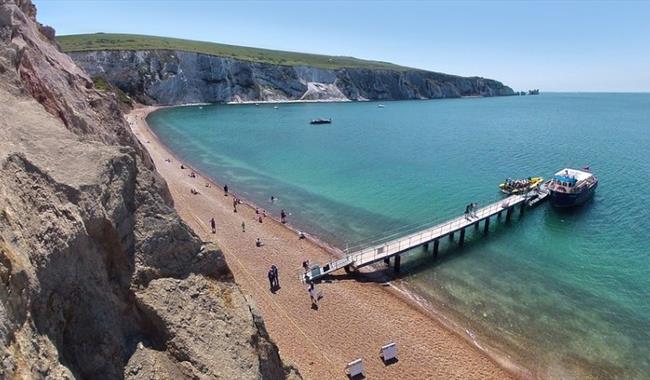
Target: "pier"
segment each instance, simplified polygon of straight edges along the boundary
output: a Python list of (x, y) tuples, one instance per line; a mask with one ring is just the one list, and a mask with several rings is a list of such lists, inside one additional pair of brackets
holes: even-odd
[(328, 274), (342, 269), (348, 272), (353, 272), (362, 267), (381, 261), (389, 265), (392, 257), (394, 262), (394, 271), (399, 272), (400, 268), (401, 254), (414, 248), (422, 246), (427, 249), (432, 242), (434, 258), (438, 253), (440, 240), (446, 238), (453, 239), (458, 232), (458, 245), (462, 246), (464, 242), (466, 229), (472, 227), (479, 230), (482, 222), (483, 233), (488, 235), (490, 221), (492, 217), (501, 218), (505, 213), (505, 221), (510, 220), (513, 213), (517, 208), (522, 215), (530, 198), (529, 193), (511, 196), (476, 210), (470, 215), (463, 215), (437, 225), (379, 244), (370, 246), (348, 254), (344, 257), (322, 266), (312, 266), (302, 279), (307, 282), (316, 280)]

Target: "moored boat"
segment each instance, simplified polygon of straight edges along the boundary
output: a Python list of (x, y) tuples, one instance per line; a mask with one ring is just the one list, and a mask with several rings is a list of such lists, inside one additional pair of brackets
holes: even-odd
[(530, 177), (525, 179), (516, 179), (514, 180), (510, 178), (507, 179), (502, 183), (499, 186), (502, 192), (509, 195), (525, 193), (537, 188), (545, 180), (541, 177)]
[(310, 121), (310, 124), (329, 124), (333, 121), (332, 120), (331, 118), (327, 119), (314, 119)]
[(598, 178), (589, 171), (587, 167), (582, 170), (566, 168), (557, 172), (552, 179), (548, 186), (550, 193), (551, 204), (556, 207), (566, 208), (580, 205), (592, 197), (598, 184)]

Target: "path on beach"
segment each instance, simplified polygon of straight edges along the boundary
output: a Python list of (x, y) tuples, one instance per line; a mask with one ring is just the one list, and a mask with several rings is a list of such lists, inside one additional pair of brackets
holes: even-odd
[[(189, 177), (190, 169), (180, 170), (180, 164), (148, 128), (144, 118), (154, 107), (144, 107), (133, 110), (127, 117), (132, 129), (151, 155), (161, 175), (167, 181), (177, 209), (182, 218), (204, 241), (215, 241), (221, 248), (238, 284), (254, 301), (261, 313), (271, 337), (276, 343), (284, 360), (297, 366), (305, 379), (343, 379), (345, 364), (357, 358), (363, 358), (367, 379), (501, 379), (513, 377), (485, 354), (426, 314), (399, 297), (379, 283), (344, 279), (318, 284), (317, 289), (325, 294), (317, 311), (312, 308), (306, 285), (301, 283), (298, 276), (303, 260), (322, 263), (330, 260), (331, 256), (325, 249), (307, 240), (299, 240), (297, 234), (271, 218), (264, 218), (263, 223), (258, 222), (253, 208), (241, 204), (234, 214), (232, 196), (225, 197), (221, 186), (214, 183), (209, 188), (204, 186), (209, 180), (197, 173), (195, 178)], [(399, 361), (386, 367), (379, 357), (379, 347), (392, 341), (398, 344)], [(270, 292), (267, 272), (273, 263), (279, 268), (280, 290), (274, 294)], [(217, 222), (217, 234), (211, 234), (210, 220), (213, 216)], [(255, 247), (256, 237), (265, 242), (263, 247)], [(237, 192), (237, 183), (229, 184), (230, 191)], [(190, 194), (192, 188), (199, 191), (198, 195)], [(242, 232), (242, 221), (246, 226), (246, 232)]]

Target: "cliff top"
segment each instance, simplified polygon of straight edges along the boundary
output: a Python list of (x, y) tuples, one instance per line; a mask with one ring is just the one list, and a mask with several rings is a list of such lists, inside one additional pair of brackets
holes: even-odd
[(307, 66), (328, 69), (355, 68), (395, 70), (400, 71), (412, 69), (386, 62), (366, 60), (351, 57), (322, 55), (247, 47), (210, 42), (189, 40), (165, 37), (128, 34), (96, 33), (94, 34), (84, 34), (60, 36), (56, 37), (64, 52), (73, 52), (111, 50), (173, 50), (186, 51), (250, 61), (279, 65), (294, 66)]

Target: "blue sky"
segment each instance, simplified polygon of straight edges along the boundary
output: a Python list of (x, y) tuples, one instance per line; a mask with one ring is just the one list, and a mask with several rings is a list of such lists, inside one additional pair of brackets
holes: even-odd
[(348, 56), (387, 61), (413, 67), (461, 75), (475, 75), (497, 79), (516, 89), (539, 88), (546, 91), (650, 91), (650, 2), (527, 1), (477, 1), (473, 2), (411, 1), (238, 1), (141, 1), (36, 0), (39, 22), (55, 27), (58, 35), (97, 32), (114, 32), (159, 35), (275, 49)]

